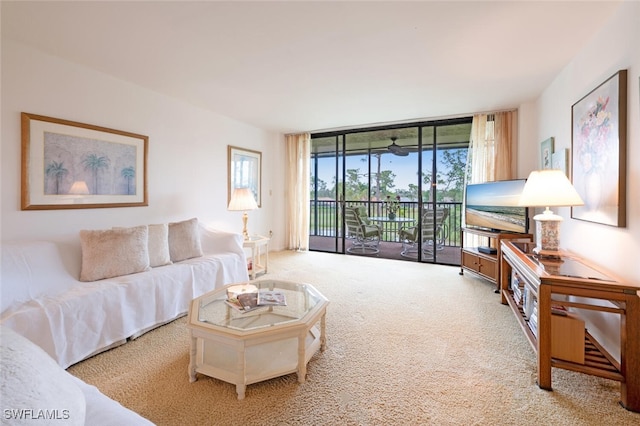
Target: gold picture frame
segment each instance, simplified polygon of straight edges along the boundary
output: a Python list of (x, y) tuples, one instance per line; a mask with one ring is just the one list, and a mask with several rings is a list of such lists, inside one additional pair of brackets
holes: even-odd
[(21, 117), (22, 156), (21, 179), (21, 210), (79, 209), (148, 206), (147, 173), (148, 137), (142, 135), (66, 120), (22, 112)]
[(258, 207), (261, 207), (261, 171), (262, 153), (259, 151), (251, 150), (229, 145), (228, 148), (228, 196), (227, 205), (230, 201), (234, 188), (249, 188), (255, 197)]

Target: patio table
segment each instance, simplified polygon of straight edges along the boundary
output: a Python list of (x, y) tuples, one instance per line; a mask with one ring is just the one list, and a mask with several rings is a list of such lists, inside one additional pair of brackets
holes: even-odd
[(381, 224), (382, 230), (384, 235), (383, 240), (386, 241), (394, 241), (399, 242), (400, 240), (398, 234), (398, 232), (402, 226), (413, 226), (415, 223), (415, 219), (410, 218), (396, 217), (393, 220), (385, 216), (375, 216), (369, 218), (370, 221)]

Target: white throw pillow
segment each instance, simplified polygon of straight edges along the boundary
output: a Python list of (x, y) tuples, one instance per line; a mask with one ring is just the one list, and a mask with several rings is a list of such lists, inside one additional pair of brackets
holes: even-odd
[(73, 425), (85, 425), (86, 401), (83, 393), (70, 374), (64, 370), (47, 354), (39, 347), (24, 337), (4, 326), (0, 326), (0, 358), (2, 367), (0, 371), (0, 390), (3, 423), (14, 425), (56, 424)]
[(80, 235), (82, 251), (82, 263), (80, 281), (92, 281), (140, 272), (149, 270), (148, 229), (146, 225), (136, 227), (107, 230), (80, 230)]
[(178, 262), (187, 259), (197, 257), (201, 257), (203, 253), (201, 246), (198, 219), (194, 218), (192, 219), (175, 223), (169, 223), (169, 243), (170, 257), (172, 262)]
[(171, 264), (168, 236), (168, 224), (153, 224), (148, 226), (149, 233), (148, 238), (149, 262), (151, 267), (161, 266)]

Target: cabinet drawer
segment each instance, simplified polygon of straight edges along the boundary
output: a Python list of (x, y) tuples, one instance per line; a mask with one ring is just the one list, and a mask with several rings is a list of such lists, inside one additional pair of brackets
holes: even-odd
[(478, 272), (483, 275), (495, 280), (497, 279), (497, 261), (493, 259), (489, 259), (482, 257), (478, 257), (479, 267)]
[(466, 268), (470, 269), (476, 272), (479, 270), (478, 256), (476, 254), (465, 251), (463, 251), (462, 254), (462, 266)]

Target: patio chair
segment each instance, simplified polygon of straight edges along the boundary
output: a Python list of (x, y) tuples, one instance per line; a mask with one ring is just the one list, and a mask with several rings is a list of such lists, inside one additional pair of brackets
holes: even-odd
[(433, 210), (429, 209), (424, 211), (422, 218), (422, 235), (418, 236), (418, 226), (404, 227), (399, 230), (399, 237), (402, 243), (402, 248), (401, 255), (405, 257), (417, 257), (418, 247), (422, 247), (423, 256), (427, 256), (427, 258), (433, 258), (435, 250), (442, 250), (444, 247), (444, 243), (448, 234), (448, 227), (446, 222), (449, 212), (449, 208), (440, 208)]
[(367, 224), (369, 218), (360, 215), (357, 207), (345, 207), (345, 222), (347, 233), (347, 238), (353, 240), (352, 244), (346, 251), (354, 254), (375, 254), (379, 253), (379, 243), (381, 239), (382, 231), (378, 225), (371, 224)]

